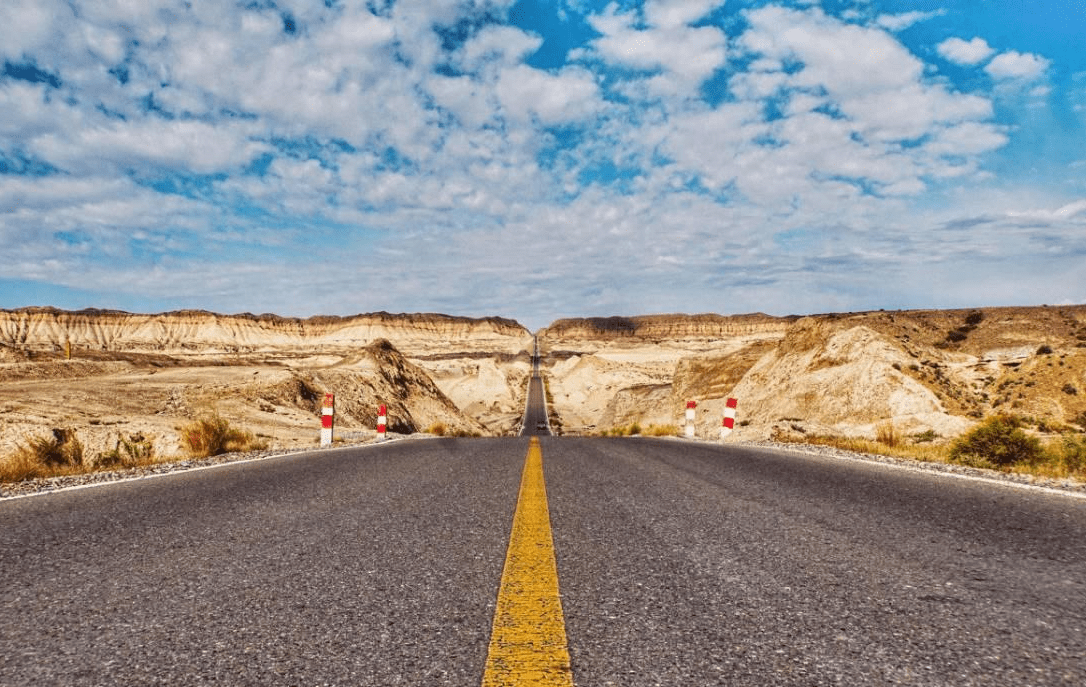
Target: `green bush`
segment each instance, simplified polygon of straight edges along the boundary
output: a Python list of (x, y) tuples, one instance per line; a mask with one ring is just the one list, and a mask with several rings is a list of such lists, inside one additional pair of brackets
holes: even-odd
[(1086, 473), (1086, 437), (1065, 436), (1062, 442), (1060, 459), (1063, 466), (1069, 473)]
[(996, 416), (989, 419), (955, 442), (951, 447), (950, 458), (956, 462), (972, 465), (987, 463), (1000, 468), (1006, 467), (1018, 463), (1036, 463), (1043, 459), (1043, 450), (1039, 440), (1029, 436), (1023, 431), (1019, 419), (1008, 416)]
[(923, 432), (914, 435), (913, 438), (914, 443), (920, 444), (921, 443), (929, 443), (940, 437), (933, 429), (928, 429)]

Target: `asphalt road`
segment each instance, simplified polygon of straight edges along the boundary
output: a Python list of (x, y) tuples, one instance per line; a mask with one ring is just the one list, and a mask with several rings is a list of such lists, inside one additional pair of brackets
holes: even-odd
[[(576, 685), (1086, 685), (1086, 501), (851, 462), (665, 440), (542, 438), (543, 461), (570, 654)], [(495, 600), (528, 439), (431, 439), (301, 455), (0, 503), (0, 685), (206, 684), (313, 685), (479, 685), (483, 673)]]
[(528, 398), (526, 404), (526, 410), (521, 431), (521, 436), (547, 436), (551, 435), (544, 397), (544, 391), (542, 381), (539, 372), (539, 355), (537, 349), (533, 355), (533, 371), (529, 383)]

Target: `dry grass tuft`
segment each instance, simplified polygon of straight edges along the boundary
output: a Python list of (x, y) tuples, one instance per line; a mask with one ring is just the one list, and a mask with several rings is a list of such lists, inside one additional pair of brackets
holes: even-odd
[(53, 429), (53, 437), (35, 437), (18, 447), (15, 452), (0, 463), (0, 482), (15, 482), (30, 479), (50, 477), (77, 473), (83, 471), (83, 447), (73, 431), (68, 429)]
[(1032, 475), (1045, 478), (1086, 480), (1086, 434), (1069, 434), (1043, 442), (1026, 434), (1020, 427), (1022, 420), (1005, 416), (991, 417), (972, 431), (949, 444), (931, 443), (936, 437), (935, 432), (916, 435), (910, 443), (899, 438), (892, 444), (881, 436), (877, 441), (833, 435), (804, 435), (778, 431), (772, 438), (778, 442), (828, 446), (853, 452), (896, 457), (928, 462), (946, 463), (953, 462), (973, 467)]
[(679, 436), (681, 432), (677, 425), (660, 425), (650, 424), (648, 428), (643, 433), (644, 436), (658, 437), (669, 436)]
[(155, 459), (153, 442), (141, 433), (131, 434), (128, 438), (120, 437), (114, 449), (100, 455), (94, 464), (97, 469), (111, 469), (135, 467), (155, 463)]
[(639, 423), (635, 423), (624, 426), (618, 426), (597, 432), (596, 436), (612, 436), (616, 437), (631, 436), (646, 436), (650, 437), (679, 436), (681, 432), (677, 426), (673, 425), (660, 425), (650, 424), (646, 429)]
[(902, 437), (897, 433), (896, 429), (891, 421), (887, 421), (878, 425), (876, 429), (876, 441), (881, 444), (890, 448), (894, 448), (902, 443)]
[(266, 441), (257, 439), (251, 432), (230, 426), (229, 421), (215, 413), (198, 419), (181, 430), (182, 442), (186, 449), (195, 457), (208, 457), (227, 453), (260, 450), (267, 447)]

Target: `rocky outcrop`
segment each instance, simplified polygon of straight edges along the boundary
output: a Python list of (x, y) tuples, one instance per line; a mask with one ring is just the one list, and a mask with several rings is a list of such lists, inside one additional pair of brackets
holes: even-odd
[[(389, 431), (407, 434), (422, 431), (440, 424), (450, 433), (483, 435), (486, 431), (479, 422), (463, 413), (438, 387), (425, 370), (407, 360), (388, 340), (381, 339), (365, 347), (356, 355), (324, 368), (295, 372), (301, 387), (322, 390), (315, 398), (322, 399), (324, 391), (334, 391), (336, 398), (336, 422), (343, 428), (373, 429), (376, 425), (379, 404), (387, 405)], [(314, 413), (319, 412), (319, 401), (308, 401)]]
[(459, 351), (515, 354), (531, 348), (532, 334), (515, 321), (494, 317), (477, 319), (436, 314), (391, 314), (382, 312), (344, 317), (289, 318), (272, 315), (224, 315), (202, 311), (180, 311), (157, 314), (137, 314), (106, 310), (63, 311), (51, 308), (27, 308), (16, 310), (0, 310), (0, 344), (20, 351), (60, 351), (70, 344), (73, 348), (117, 352), (132, 351), (177, 354), (207, 354), (242, 353), (294, 349), (322, 350), (361, 346), (386, 338), (408, 356)]
[(895, 342), (867, 327), (859, 326), (841, 328), (815, 318), (798, 322), (777, 348), (761, 358), (734, 387), (732, 394), (743, 401), (743, 418), (757, 418), (761, 427), (778, 422), (799, 423), (807, 431), (833, 434), (874, 436), (879, 423), (890, 421), (901, 431), (914, 433), (931, 429), (944, 436), (958, 434), (972, 423), (966, 418), (951, 416), (936, 393), (902, 371), (911, 363), (910, 356)]
[(712, 341), (743, 336), (778, 337), (783, 335), (794, 318), (779, 318), (758, 313), (744, 315), (724, 316), (713, 314), (685, 315), (678, 314), (623, 317), (560, 319), (537, 333), (542, 350), (571, 350), (584, 351), (604, 344), (618, 342), (630, 344), (656, 342), (678, 343), (692, 341)]
[(904, 435), (932, 432), (943, 437), (954, 437), (988, 414), (1009, 413), (1032, 418), (1037, 427), (1074, 427), (1086, 424), (1086, 306), (1067, 306), (829, 314), (798, 318), (741, 317), (738, 327), (717, 316), (665, 316), (558, 321), (539, 335), (556, 354), (547, 357), (559, 412), (568, 413), (570, 430), (599, 431), (630, 424), (682, 424), (686, 401), (697, 400), (697, 424), (701, 436), (716, 436), (727, 396), (738, 397), (740, 425), (734, 437), (764, 439), (777, 430), (874, 438), (880, 425), (890, 424)]
[(164, 366), (162, 358), (99, 361), (47, 359), (0, 365), (0, 459), (14, 451), (17, 445), (60, 427), (75, 430), (90, 459), (116, 447), (119, 439), (138, 434), (150, 440), (158, 457), (184, 453), (181, 443), (183, 428), (197, 418), (214, 414), (277, 448), (315, 446), (319, 437), (321, 406), (325, 393), (334, 393), (336, 437), (375, 438), (379, 404), (388, 406), (389, 432), (408, 434), (440, 426), (445, 434), (469, 435), (486, 434), (488, 429), (456, 407), (422, 368), (403, 356), (388, 340), (380, 340), (340, 357), (265, 362), (259, 357), (221, 363), (213, 360)]

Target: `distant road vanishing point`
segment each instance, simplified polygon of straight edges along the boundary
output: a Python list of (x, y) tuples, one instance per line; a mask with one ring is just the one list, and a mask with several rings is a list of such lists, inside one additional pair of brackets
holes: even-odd
[(1082, 685), (1086, 674), (1086, 499), (896, 469), (878, 464), (666, 439), (557, 437), (537, 428), (547, 415), (536, 375), (522, 433), (542, 436), (487, 439), (440, 438), (324, 451), (0, 502), (0, 685), (613, 685)]
[(540, 371), (540, 363), (538, 343), (535, 343), (532, 359), (532, 372), (530, 378), (524, 418), (520, 435), (525, 436), (548, 436), (552, 434), (549, 422), (545, 399), (545, 394)]

